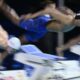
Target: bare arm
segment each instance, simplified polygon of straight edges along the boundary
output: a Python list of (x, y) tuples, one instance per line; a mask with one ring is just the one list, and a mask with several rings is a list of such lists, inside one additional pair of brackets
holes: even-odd
[(35, 13), (30, 13), (22, 15), (21, 14), (21, 19), (27, 20), (28, 19), (35, 18), (42, 15), (46, 14), (48, 14), (43, 11), (45, 10), (40, 10), (42, 11), (39, 11)]
[[(22, 19), (28, 19), (37, 17), (42, 15), (49, 14), (50, 14), (49, 10), (47, 8), (49, 7), (45, 7), (45, 8), (35, 13), (31, 13), (27, 14), (21, 16)], [(55, 4), (53, 4), (54, 9), (55, 8)]]
[[(45, 8), (35, 13), (31, 13), (23, 15), (22, 16), (23, 19), (28, 19), (37, 17), (42, 15), (49, 14), (50, 14), (49, 10), (47, 8), (49, 7), (45, 7)], [(53, 4), (52, 5), (55, 9), (55, 4)], [(50, 8), (50, 10), (51, 10), (51, 9)]]
[(19, 17), (17, 13), (16, 13), (14, 9), (13, 9), (5, 3), (3, 3), (3, 6), (2, 4), (1, 9), (5, 16), (9, 18), (14, 24), (18, 25), (19, 21)]

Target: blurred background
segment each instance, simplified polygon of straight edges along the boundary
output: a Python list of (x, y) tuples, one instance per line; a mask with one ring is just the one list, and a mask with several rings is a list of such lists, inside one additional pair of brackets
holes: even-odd
[[(41, 9), (42, 7), (40, 4), (40, 0), (5, 0), (5, 2), (11, 6), (13, 8), (14, 8), (19, 15), (24, 14), (26, 14), (30, 12), (34, 13), (35, 12)], [(58, 39), (57, 38), (58, 34), (54, 32), (48, 32), (44, 37), (36, 42), (32, 43), (33, 44), (34, 44), (39, 47), (42, 51), (50, 54), (56, 55), (56, 53), (55, 48), (57, 47), (57, 43)], [(7, 30), (9, 34), (14, 35), (18, 37), (25, 32), (24, 30), (18, 27), (17, 27), (8, 19), (1, 13), (0, 14), (0, 25), (1, 23), (4, 28), (5, 29)], [(68, 32), (65, 32), (64, 35), (64, 43), (68, 42), (69, 40), (73, 38), (78, 36), (79, 34), (80, 36), (80, 29), (79, 27), (75, 27), (74, 29)], [(77, 12), (75, 13), (79, 12), (80, 8), (80, 0), (63, 0), (65, 1), (65, 5), (70, 8), (75, 12)], [(75, 59), (73, 58), (77, 59), (78, 56), (72, 53), (68, 50), (66, 51), (64, 51), (66, 57), (68, 57), (70, 59)], [(52, 0), (56, 3), (57, 3), (57, 0)], [(28, 42), (27, 44), (29, 44)]]

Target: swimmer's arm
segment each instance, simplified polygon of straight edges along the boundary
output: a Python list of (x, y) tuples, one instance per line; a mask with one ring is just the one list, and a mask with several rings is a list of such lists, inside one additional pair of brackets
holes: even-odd
[(4, 15), (10, 19), (15, 25), (18, 25), (19, 21), (20, 20), (18, 15), (15, 10), (10, 7), (10, 6), (5, 3), (3, 3), (3, 6), (2, 4), (1, 9)]
[(46, 14), (48, 14), (43, 11), (45, 10), (40, 10), (42, 11), (39, 11), (35, 13), (30, 13), (22, 15), (21, 14), (21, 19), (27, 20), (28, 19), (35, 18), (39, 16), (41, 16)]
[[(49, 12), (46, 6), (45, 8), (37, 12), (33, 13), (26, 14), (21, 16), (23, 20), (24, 19), (28, 19), (35, 18), (39, 16), (46, 15), (44, 14), (49, 14)], [(54, 9), (55, 8), (55, 4), (53, 4)]]

